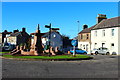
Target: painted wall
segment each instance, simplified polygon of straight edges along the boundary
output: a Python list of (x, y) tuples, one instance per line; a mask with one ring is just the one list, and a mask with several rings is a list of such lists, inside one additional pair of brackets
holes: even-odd
[[(52, 32), (51, 35), (51, 45), (53, 48), (58, 47), (61, 49), (62, 49), (63, 45), (63, 41), (61, 35), (55, 32)], [(42, 43), (45, 43), (45, 41), (47, 45), (49, 45), (48, 38), (49, 40), (49, 35), (45, 35), (45, 38), (42, 38)]]
[(120, 27), (118, 27), (118, 55), (120, 55)]
[(0, 44), (2, 44), (2, 34), (0, 34)]
[[(81, 34), (79, 34), (79, 39), (78, 39), (78, 48), (82, 49), (82, 50), (84, 50), (88, 52), (88, 54), (90, 54), (90, 50), (92, 49), (90, 48), (91, 37), (90, 38), (91, 34), (90, 33), (81, 33)], [(83, 35), (81, 36), (81, 35)], [(87, 36), (88, 35), (88, 36)], [(82, 37), (82, 38), (81, 37)], [(87, 37), (88, 37), (88, 38)]]
[(90, 53), (90, 43), (88, 42), (78, 42), (78, 48), (79, 48), (88, 52), (89, 55)]
[[(91, 30), (91, 50), (92, 50), (96, 47), (97, 48), (102, 47), (102, 43), (104, 43), (103, 46), (104, 47), (108, 48), (110, 50), (110, 54), (112, 54), (112, 52), (116, 52), (118, 55), (119, 50), (118, 52), (118, 33), (119, 35), (118, 30), (119, 30), (118, 27), (113, 27), (115, 28), (107, 28), (103, 29)], [(114, 36), (112, 36), (112, 29), (114, 29)], [(105, 30), (105, 36), (103, 36), (103, 30)], [(112, 47), (112, 44), (114, 44), (114, 47)], [(97, 37), (96, 34), (96, 30), (97, 32)], [(97, 43), (97, 45), (94, 44)]]
[(7, 42), (15, 45), (17, 44), (17, 43), (16, 39), (17, 41), (16, 37), (14, 37), (10, 36), (12, 37), (7, 37)]

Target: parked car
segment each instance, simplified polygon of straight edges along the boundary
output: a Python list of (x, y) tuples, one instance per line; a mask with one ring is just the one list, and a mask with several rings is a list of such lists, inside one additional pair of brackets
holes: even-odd
[[(75, 48), (75, 54), (87, 54), (87, 51), (81, 50), (83, 49)], [(74, 51), (74, 49), (72, 47), (70, 50), (70, 53), (73, 53)]]
[(101, 47), (97, 49), (93, 49), (91, 52), (91, 54), (97, 54), (95, 55), (100, 54), (110, 55), (108, 48), (102, 47)]
[(68, 50), (69, 52), (72, 47), (66, 47), (68, 48), (63, 48), (62, 50), (64, 53), (68, 53)]
[(16, 46), (9, 43), (4, 43), (2, 49), (2, 50), (9, 51), (14, 49), (15, 47)]

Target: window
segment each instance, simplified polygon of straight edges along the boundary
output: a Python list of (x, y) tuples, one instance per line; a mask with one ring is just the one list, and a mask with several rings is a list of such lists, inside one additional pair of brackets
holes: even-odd
[(102, 36), (105, 36), (105, 30), (102, 31)]
[(97, 43), (95, 43), (94, 46), (94, 48), (97, 48)]
[(54, 33), (53, 37), (55, 38), (56, 36)]
[(83, 45), (83, 49), (85, 49), (85, 45)]
[(78, 35), (78, 41), (80, 41), (80, 36), (82, 35)]
[(111, 49), (114, 49), (114, 43), (111, 44)]
[(86, 51), (88, 51), (88, 43), (86, 46)]
[(97, 31), (95, 31), (95, 36), (97, 36)]
[(89, 39), (89, 35), (88, 33), (86, 39)]
[(111, 32), (112, 36), (114, 36), (114, 29), (112, 29)]
[(80, 44), (80, 48), (82, 49), (82, 44)]
[(81, 39), (83, 39), (83, 35), (81, 33)]

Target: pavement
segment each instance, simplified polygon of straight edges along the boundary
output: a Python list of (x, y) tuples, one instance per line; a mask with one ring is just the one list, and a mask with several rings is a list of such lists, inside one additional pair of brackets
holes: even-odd
[(94, 57), (94, 59), (89, 60), (85, 60), (69, 61), (30, 61), (22, 60), (6, 59), (2, 59), (2, 77), (5, 78), (118, 78), (118, 56), (114, 55), (113, 56), (109, 55), (90, 55)]

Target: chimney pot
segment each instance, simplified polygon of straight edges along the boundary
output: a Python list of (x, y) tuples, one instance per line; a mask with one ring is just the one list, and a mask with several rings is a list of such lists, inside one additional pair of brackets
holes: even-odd
[(85, 24), (84, 26), (83, 24), (83, 29), (89, 28), (87, 27), (89, 26)]
[(22, 28), (22, 32), (26, 32), (26, 28)]
[(19, 30), (13, 30), (14, 33), (19, 32)]
[(104, 14), (98, 14), (97, 21), (97, 23), (100, 23), (103, 19), (107, 19), (106, 15)]

